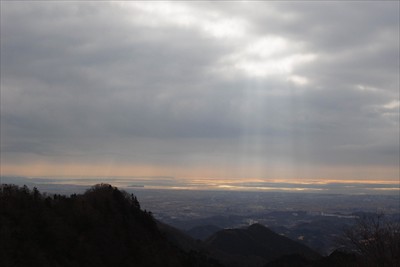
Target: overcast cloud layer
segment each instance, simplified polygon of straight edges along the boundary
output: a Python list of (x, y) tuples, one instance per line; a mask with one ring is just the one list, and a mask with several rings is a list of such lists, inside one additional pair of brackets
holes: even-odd
[[(1, 2), (1, 171), (3, 175), (23, 173), (24, 167), (43, 166), (31, 174), (54, 174), (45, 170), (53, 164), (64, 174), (102, 175), (101, 171), (82, 171), (85, 165), (89, 169), (107, 167), (105, 175), (120, 174), (117, 169), (124, 168), (124, 174), (141, 175), (150, 174), (194, 177), (208, 175), (223, 178), (296, 178), (399, 179), (399, 2), (198, 2), (42, 2)], [(80, 173), (73, 172), (73, 165), (81, 165)], [(143, 165), (158, 171), (144, 172)]]

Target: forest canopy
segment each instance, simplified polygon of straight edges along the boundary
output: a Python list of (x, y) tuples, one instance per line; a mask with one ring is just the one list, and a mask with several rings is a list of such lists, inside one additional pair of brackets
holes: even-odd
[(32, 191), (26, 186), (20, 187), (13, 185), (2, 185), (0, 197), (0, 232), (1, 236), (0, 249), (0, 266), (97, 266), (191, 266), (215, 266), (199, 256), (183, 252), (170, 244), (159, 230), (151, 213), (141, 209), (136, 197), (107, 184), (100, 184), (94, 186), (81, 195), (74, 194), (68, 197), (56, 194), (52, 195), (41, 194), (35, 187)]

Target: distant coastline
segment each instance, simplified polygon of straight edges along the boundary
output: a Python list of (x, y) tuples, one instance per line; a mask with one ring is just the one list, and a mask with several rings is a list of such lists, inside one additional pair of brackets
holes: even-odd
[(51, 186), (56, 187), (66, 186), (87, 187), (97, 184), (104, 183), (108, 183), (121, 188), (155, 189), (168, 190), (189, 190), (212, 191), (234, 191), (257, 192), (280, 192), (291, 193), (295, 192), (302, 193), (334, 194), (363, 195), (399, 195), (399, 183), (384, 181), (333, 181), (324, 183), (318, 182), (310, 182), (298, 181), (294, 182), (276, 181), (241, 181), (233, 180), (229, 182), (210, 179), (199, 180), (183, 179), (168, 177), (81, 177), (56, 177), (52, 178), (48, 177), (43, 177), (1, 176), (1, 182), (6, 184), (27, 185), (41, 187), (47, 187)]

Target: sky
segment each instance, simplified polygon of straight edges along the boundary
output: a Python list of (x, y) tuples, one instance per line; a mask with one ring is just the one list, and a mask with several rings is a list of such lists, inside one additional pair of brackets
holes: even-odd
[(336, 1), (260, 2), (256, 1), (186, 2), (149, 2), (1, 1), (1, 175), (27, 176), (114, 177), (164, 176), (188, 179), (226, 181), (351, 181), (399, 181), (399, 23), (400, 3), (396, 1)]

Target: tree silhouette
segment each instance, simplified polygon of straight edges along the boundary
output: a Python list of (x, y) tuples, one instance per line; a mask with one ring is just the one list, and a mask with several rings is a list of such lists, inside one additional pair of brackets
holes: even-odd
[(200, 257), (195, 258), (170, 244), (158, 228), (156, 222), (150, 212), (141, 210), (139, 202), (136, 197), (107, 184), (100, 184), (92, 187), (83, 194), (75, 194), (69, 197), (60, 195), (47, 196), (40, 193), (36, 187), (31, 191), (27, 186), (3, 185), (0, 194), (0, 266), (72, 266), (104, 267), (113, 266), (134, 267), (155, 266), (177, 267), (196, 266), (215, 266), (203, 261)]
[(344, 230), (343, 236), (337, 241), (345, 251), (356, 253), (359, 257), (363, 266), (400, 266), (400, 225), (398, 221), (388, 220), (384, 214), (380, 213), (381, 214), (365, 215), (358, 219), (355, 225)]

